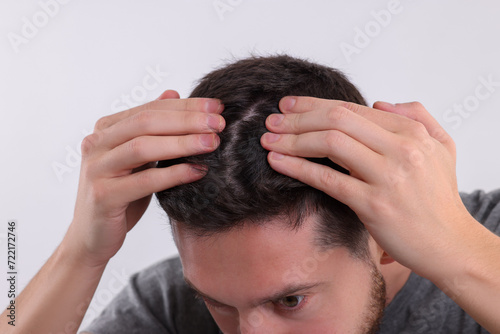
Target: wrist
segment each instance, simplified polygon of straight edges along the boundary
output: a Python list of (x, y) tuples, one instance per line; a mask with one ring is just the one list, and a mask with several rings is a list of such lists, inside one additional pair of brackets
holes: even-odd
[(70, 267), (78, 266), (78, 268), (82, 268), (94, 269), (98, 271), (104, 270), (110, 258), (102, 258), (96, 259), (92, 254), (88, 252), (87, 247), (85, 247), (84, 241), (79, 237), (82, 233), (80, 231), (76, 231), (74, 227), (74, 223), (72, 223), (62, 241), (56, 250), (56, 256), (59, 261)]
[(497, 312), (500, 298), (500, 264), (498, 260), (498, 254), (500, 254), (500, 238), (477, 222), (465, 231), (455, 257), (450, 257), (443, 269), (449, 271), (435, 276), (430, 280), (469, 315), (482, 326), (490, 332), (498, 332), (500, 328)]
[[(430, 280), (451, 298), (455, 300), (461, 296), (470, 285), (485, 280), (493, 274), (490, 272), (491, 264), (491, 254), (499, 254), (500, 250), (500, 241), (494, 234), (474, 219), (470, 217), (465, 229), (457, 229), (450, 241), (446, 243), (447, 247), (443, 247), (442, 256), (437, 256), (438, 261), (435, 262), (432, 269), (425, 277)], [(499, 250), (494, 253), (494, 249)]]

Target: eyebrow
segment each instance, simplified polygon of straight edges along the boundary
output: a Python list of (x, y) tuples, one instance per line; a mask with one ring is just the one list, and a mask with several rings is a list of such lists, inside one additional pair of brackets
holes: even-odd
[[(280, 290), (266, 297), (257, 300), (251, 303), (252, 306), (256, 306), (264, 304), (270, 302), (274, 302), (285, 297), (295, 295), (300, 292), (303, 292), (310, 289), (326, 284), (328, 282), (310, 282), (306, 283), (302, 283), (290, 284), (286, 286)], [(196, 292), (200, 296), (222, 306), (230, 306), (218, 301), (204, 293), (194, 286), (195, 285), (184, 276), (184, 279), (188, 286)]]

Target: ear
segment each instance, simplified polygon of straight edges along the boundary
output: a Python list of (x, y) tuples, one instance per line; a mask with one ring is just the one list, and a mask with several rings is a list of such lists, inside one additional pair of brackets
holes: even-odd
[(395, 262), (395, 260), (389, 255), (384, 251), (383, 252), (380, 258), (380, 264), (385, 265), (385, 264), (389, 264)]

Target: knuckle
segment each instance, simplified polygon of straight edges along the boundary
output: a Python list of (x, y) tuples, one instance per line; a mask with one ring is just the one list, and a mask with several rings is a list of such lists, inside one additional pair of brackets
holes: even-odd
[(302, 145), (301, 138), (297, 135), (288, 135), (284, 134), (286, 135), (282, 135), (285, 140), (282, 140), (282, 144), (285, 150), (286, 155), (287, 154), (293, 154), (293, 151), (297, 148), (301, 147)]
[(338, 149), (338, 147), (343, 147), (345, 144), (345, 138), (341, 133), (341, 132), (335, 130), (331, 130), (326, 132), (325, 138), (327, 147), (328, 148), (330, 152)]
[(126, 146), (126, 150), (136, 157), (140, 157), (142, 156), (144, 151), (145, 141), (142, 137), (136, 137), (127, 142)]
[(454, 146), (455, 144), (454, 140), (452, 138), (445, 130), (441, 128), (437, 128), (436, 130), (435, 128), (431, 134), (431, 136), (440, 142), (450, 144), (448, 145)]
[(456, 144), (454, 140), (450, 137), (449, 137), (445, 140), (442, 141), (449, 147), (449, 148), (454, 155), (456, 152)]
[(151, 184), (153, 180), (152, 170), (145, 170), (140, 172), (135, 173), (135, 177), (134, 180), (136, 184), (136, 186), (141, 187), (147, 186)]
[(422, 151), (417, 143), (413, 141), (404, 141), (400, 146), (400, 157), (404, 164), (409, 168), (413, 168), (419, 166), (424, 162), (425, 156), (424, 152)]
[(425, 108), (422, 103), (421, 103), (417, 101), (414, 101), (409, 103), (411, 108), (419, 110), (425, 110)]
[(203, 110), (205, 106), (206, 102), (210, 99), (202, 98), (189, 98), (185, 100), (184, 109), (187, 110)]
[(410, 133), (418, 139), (423, 139), (429, 137), (429, 135), (425, 126), (425, 125), (419, 122), (415, 121), (414, 121), (410, 123), (409, 129)]
[(143, 110), (139, 112), (133, 117), (132, 122), (142, 129), (142, 130), (146, 130), (150, 128), (154, 121), (155, 115), (155, 113), (151, 110)]
[(327, 111), (326, 116), (326, 118), (329, 123), (330, 125), (338, 120), (337, 108), (331, 108)]
[[(287, 118), (286, 116), (285, 119), (286, 121), (290, 122), (290, 123), (292, 130), (296, 130), (300, 129), (302, 122), (302, 114), (294, 114), (296, 115), (291, 115)], [(291, 116), (293, 117), (290, 117)]]
[(141, 110), (146, 112), (149, 111), (154, 110), (159, 108), (159, 104), (162, 103), (161, 100), (152, 100), (154, 101), (150, 101), (140, 106)]
[(359, 111), (360, 107), (361, 106), (357, 104), (352, 102), (343, 101), (341, 105), (340, 106), (348, 110), (349, 111), (355, 112), (355, 113)]
[(400, 156), (405, 157), (403, 158), (408, 158), (417, 148), (413, 141), (408, 140), (404, 140), (399, 144), (399, 148)]
[(94, 130), (101, 130), (106, 128), (110, 126), (111, 125), (111, 121), (109, 116), (105, 116), (103, 117), (99, 118), (95, 125)]
[(84, 138), (81, 143), (81, 148), (82, 156), (85, 157), (91, 154), (93, 150), (97, 147), (101, 137), (100, 132), (95, 132), (85, 137)]
[(427, 137), (422, 140), (421, 143), (422, 150), (426, 152), (431, 153), (435, 151), (437, 146), (437, 141), (431, 137)]
[(329, 109), (326, 116), (328, 121), (333, 124), (336, 123), (340, 122), (344, 120), (348, 117), (350, 112), (349, 109), (342, 107), (336, 106)]
[(392, 209), (390, 203), (385, 199), (386, 197), (382, 195), (376, 195), (370, 197), (370, 200), (368, 200), (368, 205), (370, 209), (370, 210), (375, 216), (380, 217), (390, 217), (391, 215)]
[(320, 173), (319, 177), (321, 184), (322, 184), (328, 187), (336, 185), (336, 179), (337, 179), (334, 172), (331, 170), (327, 168), (325, 168), (320, 171)]
[(302, 107), (305, 107), (305, 109), (310, 110), (314, 109), (316, 107), (316, 103), (317, 101), (315, 98), (311, 97), (299, 97), (297, 100), (297, 104), (300, 103), (301, 103)]

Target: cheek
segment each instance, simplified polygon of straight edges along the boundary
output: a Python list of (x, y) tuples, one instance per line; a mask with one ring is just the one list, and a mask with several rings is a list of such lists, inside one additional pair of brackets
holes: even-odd
[(351, 290), (351, 293), (346, 293), (342, 296), (338, 297), (326, 304), (321, 314), (321, 319), (316, 321), (323, 333), (328, 333), (327, 329), (330, 329), (332, 333), (357, 333), (357, 332), (364, 320), (364, 315), (366, 308), (369, 303), (369, 291), (364, 294), (359, 294), (358, 291), (363, 289)]
[(305, 322), (296, 327), (302, 329), (296, 332), (305, 333), (358, 333), (360, 328), (364, 326), (365, 316), (365, 311), (370, 303), (370, 288), (358, 287), (354, 289), (346, 289), (335, 294), (328, 295), (313, 316)]
[(339, 333), (357, 333), (360, 327), (365, 325), (367, 312), (370, 308), (372, 303), (372, 282), (370, 276), (363, 268), (354, 274), (343, 277), (336, 277), (331, 293), (326, 294), (321, 310), (322, 326), (329, 326)]

